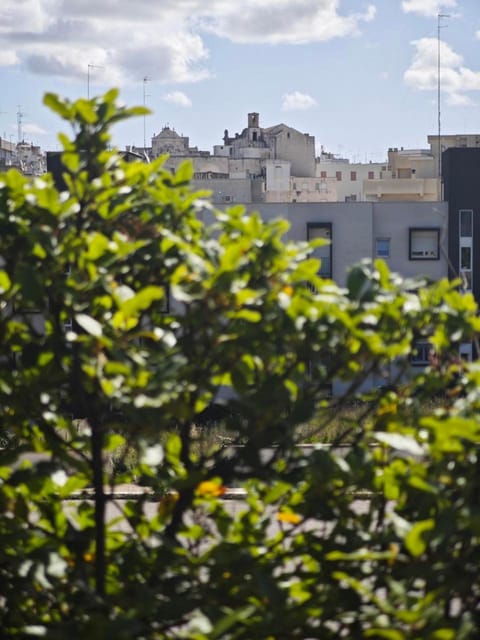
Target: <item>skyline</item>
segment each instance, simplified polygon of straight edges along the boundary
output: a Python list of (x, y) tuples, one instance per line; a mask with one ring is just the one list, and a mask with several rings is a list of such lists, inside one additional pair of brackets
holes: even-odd
[(247, 112), (259, 112), (261, 127), (283, 123), (316, 137), (317, 155), (322, 149), (358, 162), (385, 160), (388, 147), (427, 148), (427, 136), (438, 133), (437, 14), (443, 13), (441, 36), (441, 91), (442, 133), (480, 133), (480, 8), (477, 0), (393, 0), (365, 2), (358, 0), (247, 0), (240, 4), (219, 0), (163, 0), (154, 5), (148, 0), (104, 0), (100, 6), (89, 0), (3, 0), (0, 10), (0, 85), (0, 136), (17, 141), (17, 112), (21, 110), (23, 138), (48, 150), (59, 149), (56, 134), (69, 129), (42, 105), (42, 95), (49, 90), (72, 99), (97, 95), (116, 85), (120, 89), (120, 99), (128, 105), (145, 104), (155, 112), (144, 120), (137, 118), (114, 128), (113, 143), (123, 148), (127, 145), (143, 146), (144, 130), (148, 147), (151, 137), (167, 125), (190, 138), (190, 145), (208, 151), (221, 142), (226, 128), (232, 136), (247, 126)]

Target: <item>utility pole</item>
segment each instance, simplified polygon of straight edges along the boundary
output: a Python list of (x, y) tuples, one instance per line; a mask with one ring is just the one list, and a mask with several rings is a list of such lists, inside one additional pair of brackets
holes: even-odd
[[(148, 94), (146, 94), (146, 85), (150, 80), (150, 78), (146, 75), (143, 79), (143, 106), (146, 107), (146, 98)], [(146, 155), (146, 114), (144, 114), (143, 119), (143, 138), (144, 152)]]
[(441, 133), (441, 51), (440, 30), (446, 26), (441, 24), (442, 19), (451, 17), (448, 14), (438, 13), (437, 18), (437, 93), (438, 115), (438, 172), (440, 191), (440, 199), (442, 199), (442, 156)]

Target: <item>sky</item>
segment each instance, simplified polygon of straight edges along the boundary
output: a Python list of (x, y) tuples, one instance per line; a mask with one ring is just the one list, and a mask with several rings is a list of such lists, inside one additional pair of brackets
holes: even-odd
[(68, 126), (41, 104), (44, 94), (51, 91), (71, 99), (99, 95), (113, 86), (120, 88), (120, 100), (129, 106), (147, 104), (153, 114), (120, 124), (113, 131), (113, 144), (123, 149), (127, 145), (141, 146), (166, 125), (190, 138), (190, 145), (210, 151), (221, 142), (226, 128), (231, 136), (247, 127), (247, 113), (258, 112), (262, 128), (282, 123), (315, 136), (317, 153), (322, 149), (357, 162), (384, 161), (388, 147), (427, 148), (427, 135), (438, 133), (438, 13), (446, 15), (440, 19), (441, 133), (480, 133), (480, 0), (215, 0), (0, 0), (0, 137), (17, 142), (20, 116), (22, 138), (47, 150), (61, 149), (56, 136), (60, 130), (69, 134)]

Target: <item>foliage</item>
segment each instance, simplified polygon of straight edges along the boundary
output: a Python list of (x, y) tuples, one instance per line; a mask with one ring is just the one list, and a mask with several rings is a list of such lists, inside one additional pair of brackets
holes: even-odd
[[(238, 207), (216, 212), (203, 194), (190, 192), (191, 166), (183, 165), (174, 176), (162, 168), (162, 161), (126, 163), (108, 144), (111, 124), (144, 111), (119, 107), (113, 90), (101, 98), (71, 103), (49, 94), (44, 101), (73, 127), (73, 139), (62, 134), (65, 192), (58, 192), (50, 175), (30, 180), (12, 170), (0, 177), (1, 431), (21, 443), (0, 453), (0, 624), (3, 638), (237, 638), (405, 638), (458, 639), (475, 637), (479, 624), (479, 368), (452, 359), (457, 343), (473, 339), (480, 325), (472, 296), (459, 294), (456, 283), (404, 281), (380, 262), (353, 267), (346, 290), (318, 277), (318, 262), (310, 257), (311, 245), (284, 241), (287, 225), (282, 219), (268, 224)], [(343, 457), (334, 449), (297, 447), (298, 426), (320, 416), (325, 430), (344, 402), (363, 399), (346, 435), (351, 445)], [(218, 422), (233, 442), (209, 451), (195, 446), (194, 426), (212, 404), (222, 400), (225, 410)], [(431, 339), (439, 356), (438, 364), (422, 374), (411, 376), (409, 358), (417, 338)], [(116, 501), (114, 485), (134, 482), (148, 493), (136, 500)], [(388, 368), (394, 372), (388, 388), (365, 393), (367, 378)], [(343, 396), (326, 399), (324, 385), (333, 379), (344, 382)], [(240, 504), (224, 500), (228, 487), (245, 487), (247, 497)], [(117, 451), (139, 451), (138, 463), (121, 465)], [(114, 450), (124, 472), (114, 475), (106, 460)], [(425, 413), (424, 406), (436, 396), (436, 410)]]

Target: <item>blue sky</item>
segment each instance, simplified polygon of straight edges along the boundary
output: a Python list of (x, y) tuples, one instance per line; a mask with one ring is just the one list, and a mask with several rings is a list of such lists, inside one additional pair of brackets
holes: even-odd
[[(245, 128), (249, 111), (259, 112), (261, 127), (284, 123), (315, 136), (317, 146), (356, 161), (383, 160), (388, 147), (427, 147), (427, 135), (437, 133), (437, 13), (446, 13), (441, 31), (442, 133), (480, 133), (480, 0), (241, 0), (0, 0), (0, 136), (17, 141), (17, 112), (22, 111), (22, 137), (49, 150), (58, 148), (56, 134), (66, 126), (42, 106), (42, 95), (50, 90), (73, 99), (87, 94), (88, 74), (90, 95), (101, 93), (113, 85), (119, 87), (122, 101), (130, 105), (146, 103), (154, 113), (145, 119), (146, 142), (166, 124), (190, 138), (190, 145), (211, 151), (214, 144), (220, 144), (225, 128), (231, 135)], [(143, 144), (144, 124), (142, 117), (114, 129), (115, 145)]]

